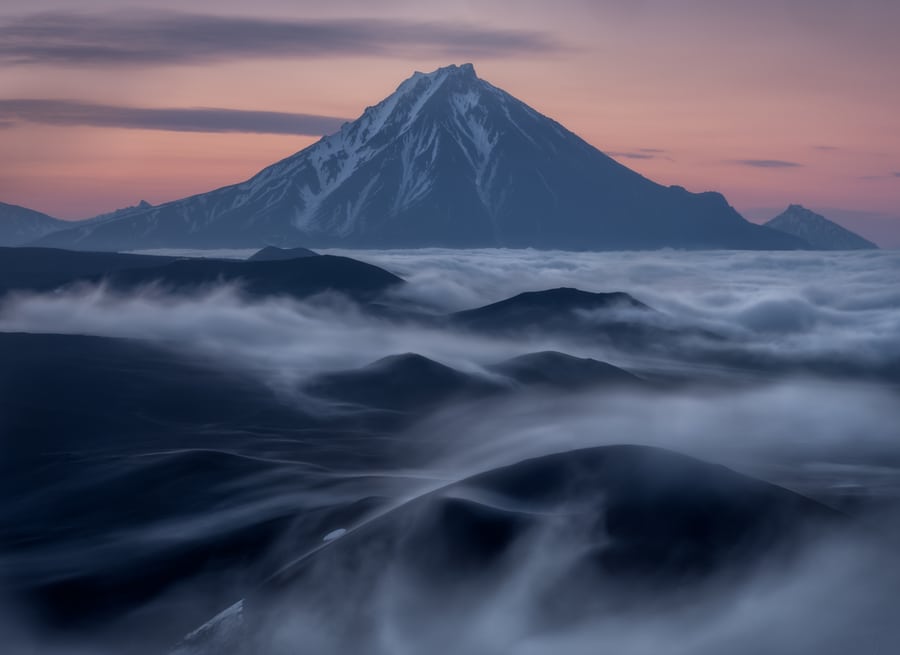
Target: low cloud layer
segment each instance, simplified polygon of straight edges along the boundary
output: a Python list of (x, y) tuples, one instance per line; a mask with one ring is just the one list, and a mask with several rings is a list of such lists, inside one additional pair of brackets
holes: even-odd
[[(532, 389), (471, 405), (454, 403), (392, 438), (429, 448), (430, 456), (413, 470), (352, 472), (343, 480), (339, 470), (328, 469), (329, 483), (346, 483), (341, 502), (357, 502), (388, 486), (411, 498), (431, 487), (531, 457), (583, 447), (627, 443), (661, 446), (725, 465), (840, 507), (847, 502), (866, 503), (881, 528), (896, 525), (900, 413), (895, 386), (809, 374), (745, 379), (723, 365), (722, 384), (561, 394)], [(479, 306), (525, 291), (572, 285), (589, 291), (625, 291), (662, 312), (672, 321), (727, 334), (734, 352), (775, 355), (784, 361), (849, 359), (874, 362), (900, 358), (900, 292), (892, 282), (900, 269), (900, 252), (812, 253), (709, 252), (579, 253), (498, 250), (476, 251), (422, 250), (345, 252), (408, 278), (406, 288), (391, 300), (428, 306), (435, 313)], [(565, 567), (571, 544), (553, 534), (528, 546), (491, 594), (473, 595), (454, 610), (421, 590), (398, 588), (389, 574), (368, 606), (381, 630), (359, 650), (376, 653), (589, 653), (601, 646), (619, 653), (811, 652), (836, 654), (897, 638), (897, 626), (889, 614), (899, 586), (894, 553), (863, 540), (821, 542), (792, 569), (763, 567), (743, 583), (706, 591), (703, 602), (679, 608), (642, 605), (639, 612), (597, 615), (541, 633), (533, 629), (535, 593), (556, 567)], [(249, 299), (230, 286), (178, 299), (151, 289), (124, 298), (99, 286), (69, 292), (9, 297), (0, 304), (0, 330), (84, 334), (144, 339), (267, 379), (293, 403), (302, 402), (293, 385), (317, 372), (361, 366), (386, 355), (412, 351), (476, 375), (485, 365), (526, 352), (552, 349), (632, 367), (648, 365), (638, 355), (621, 353), (605, 345), (565, 338), (501, 339), (444, 330), (439, 326), (371, 317), (340, 298), (325, 295), (304, 302), (280, 298)], [(302, 642), (328, 654), (347, 625), (290, 604), (281, 622), (273, 607), (273, 633), (289, 649)], [(177, 530), (183, 536), (188, 528), (266, 517), (258, 504), (246, 507), (202, 507)], [(298, 503), (295, 481), (257, 501), (279, 508)], [(398, 592), (426, 599), (417, 604), (421, 621), (410, 621)], [(398, 563), (376, 559), (358, 564), (377, 577)], [(670, 354), (672, 366), (691, 366), (690, 352), (677, 343)], [(348, 595), (337, 570), (324, 591)], [(443, 629), (463, 634), (448, 651)], [(316, 608), (316, 588), (307, 597)]]
[(654, 148), (637, 148), (637, 149), (625, 151), (608, 151), (605, 153), (612, 157), (625, 159), (638, 160), (667, 159), (665, 160), (674, 161), (667, 153), (666, 149)]
[[(684, 252), (586, 253), (516, 250), (331, 251), (378, 265), (408, 280), (394, 300), (428, 306), (435, 314), (473, 308), (524, 292), (559, 287), (574, 287), (593, 292), (624, 291), (664, 313), (674, 324), (699, 327), (732, 338), (726, 348), (752, 357), (765, 356), (784, 362), (842, 361), (874, 366), (900, 356), (900, 289), (889, 283), (900, 272), (900, 253), (888, 251), (832, 253)], [(413, 351), (456, 366), (478, 366), (531, 350), (554, 349), (624, 364), (626, 355), (605, 348), (548, 337), (532, 343), (499, 342), (413, 325), (392, 327), (335, 303), (304, 303), (275, 299), (246, 301), (227, 288), (191, 300), (174, 300), (148, 295), (120, 299), (99, 289), (88, 294), (26, 297), (0, 307), (0, 330), (55, 331), (174, 340), (185, 339), (189, 346), (264, 358), (291, 370), (361, 365), (385, 355)], [(295, 340), (298, 333), (310, 335), (302, 343)], [(672, 355), (684, 364), (684, 353)]]
[(369, 55), (396, 56), (463, 56), (484, 58), (514, 56), (551, 52), (559, 47), (553, 38), (542, 33), (445, 22), (388, 21), (379, 19), (282, 20), (160, 11), (120, 11), (101, 14), (57, 11), (11, 19), (0, 25), (0, 60), (9, 65), (40, 64), (118, 67), (192, 64), (252, 58), (290, 57), (297, 58)]
[(335, 132), (346, 119), (338, 117), (281, 112), (242, 110), (218, 108), (145, 108), (98, 104), (68, 100), (44, 99), (0, 99), (0, 126), (21, 122), (58, 126), (77, 126), (178, 131), (185, 132), (227, 132), (306, 135), (318, 136)]
[(633, 152), (611, 151), (606, 153), (610, 156), (615, 158), (619, 158), (639, 160), (647, 160), (654, 159), (655, 155), (651, 153), (641, 152)]

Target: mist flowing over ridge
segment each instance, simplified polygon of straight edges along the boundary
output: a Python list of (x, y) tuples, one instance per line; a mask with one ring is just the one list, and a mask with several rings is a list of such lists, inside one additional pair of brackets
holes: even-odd
[(91, 224), (81, 224), (39, 240), (40, 245), (94, 249), (256, 247), (265, 245), (325, 247), (522, 247), (575, 249), (731, 248), (746, 249), (788, 249), (806, 246), (801, 239), (747, 222), (717, 193), (692, 194), (680, 187), (664, 187), (623, 166), (554, 121), (477, 76), (471, 64), (444, 67), (427, 74), (417, 72), (380, 103), (366, 109), (358, 120), (344, 124), (340, 131), (267, 168), (245, 182)]

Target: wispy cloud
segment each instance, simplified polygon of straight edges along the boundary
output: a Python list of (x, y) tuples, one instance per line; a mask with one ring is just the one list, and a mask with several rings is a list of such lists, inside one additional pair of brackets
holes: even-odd
[(618, 158), (640, 160), (647, 160), (654, 159), (656, 155), (643, 152), (633, 152), (611, 151), (606, 153), (611, 157)]
[(346, 119), (338, 117), (292, 113), (214, 108), (145, 108), (86, 103), (68, 100), (46, 99), (0, 99), (0, 127), (17, 122), (24, 122), (62, 126), (89, 126), (193, 132), (231, 132), (308, 135), (318, 136), (336, 131)]
[(811, 147), (815, 150), (825, 152), (832, 152), (841, 149), (835, 146), (821, 145), (813, 146)]
[(671, 157), (665, 156), (666, 150), (658, 148), (639, 148), (629, 151), (610, 151), (605, 154), (615, 158), (639, 160), (648, 160), (660, 158), (666, 159), (672, 161)]
[(0, 60), (8, 64), (50, 64), (64, 66), (102, 66), (106, 67), (172, 65), (262, 57), (309, 57), (355, 55), (428, 55), (498, 57), (544, 53), (561, 48), (553, 38), (541, 32), (494, 28), (458, 22), (389, 21), (377, 19), (291, 20), (222, 16), (164, 11), (122, 11), (109, 13), (47, 12), (0, 22)]
[(732, 162), (744, 166), (759, 168), (769, 168), (774, 169), (793, 168), (802, 166), (802, 164), (794, 162), (781, 160), (769, 159), (743, 159), (741, 160), (735, 160)]
[(869, 175), (861, 176), (857, 179), (870, 181), (873, 180), (882, 180), (889, 179), (900, 178), (900, 172), (893, 172), (883, 175)]

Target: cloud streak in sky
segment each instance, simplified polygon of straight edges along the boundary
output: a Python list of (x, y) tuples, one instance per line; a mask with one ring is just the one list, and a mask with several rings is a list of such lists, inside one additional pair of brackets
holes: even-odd
[(274, 134), (289, 134), (318, 136), (335, 132), (347, 118), (294, 113), (213, 108), (152, 108), (130, 107), (51, 99), (0, 99), (0, 127), (17, 122), (24, 122), (58, 126), (80, 126), (159, 130), (186, 132), (224, 132)]
[(667, 151), (659, 148), (637, 148), (637, 149), (626, 151), (610, 151), (605, 154), (615, 158), (638, 160), (665, 159), (673, 162), (672, 158), (666, 155)]
[(423, 22), (368, 19), (295, 20), (208, 15), (162, 11), (122, 11), (105, 14), (62, 12), (46, 12), (10, 20), (0, 25), (0, 61), (8, 64), (48, 64), (66, 66), (132, 67), (204, 63), (251, 58), (265, 58), (376, 55), (433, 55), (489, 58), (550, 52), (561, 48), (553, 38), (541, 32), (491, 28), (456, 22)]
[(643, 152), (631, 152), (611, 151), (607, 153), (610, 157), (619, 158), (641, 160), (649, 160), (655, 158), (654, 154)]
[(740, 160), (735, 160), (733, 163), (745, 166), (757, 168), (769, 168), (776, 169), (801, 167), (803, 165), (798, 163), (789, 161), (770, 159), (744, 159)]

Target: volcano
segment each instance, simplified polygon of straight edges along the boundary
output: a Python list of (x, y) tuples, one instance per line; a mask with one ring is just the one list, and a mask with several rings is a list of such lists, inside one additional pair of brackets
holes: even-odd
[(746, 222), (719, 193), (691, 193), (682, 188), (662, 186), (623, 166), (559, 124), (504, 91), (479, 78), (471, 64), (444, 67), (427, 74), (417, 72), (399, 86), (395, 92), (329, 136), (236, 185), (57, 232), (40, 239), (39, 245), (98, 250), (281, 246), (376, 248), (448, 247), (455, 248), (499, 247), (577, 250), (687, 248), (784, 249), (804, 247), (803, 239)]

